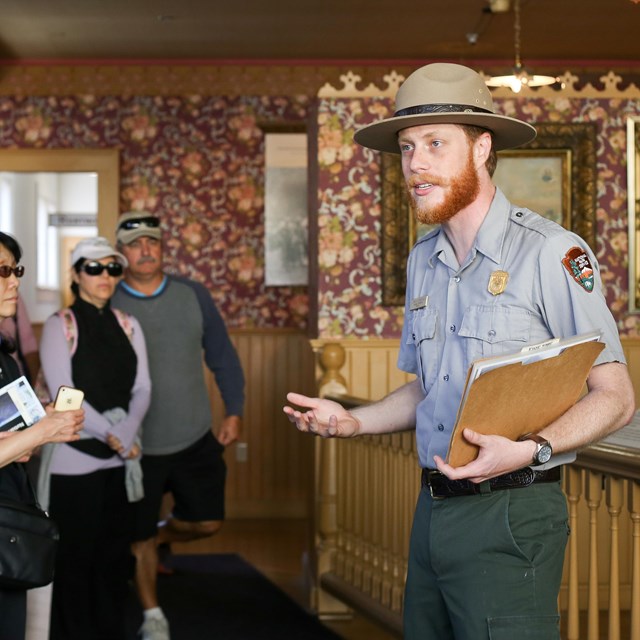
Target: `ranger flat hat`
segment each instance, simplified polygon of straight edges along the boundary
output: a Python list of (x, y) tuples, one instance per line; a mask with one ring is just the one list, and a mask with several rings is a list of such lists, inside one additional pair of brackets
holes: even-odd
[(491, 93), (480, 75), (468, 67), (449, 63), (433, 63), (417, 69), (404, 81), (397, 92), (394, 117), (365, 126), (354, 134), (354, 140), (362, 146), (385, 152), (400, 154), (397, 137), (398, 131), (411, 127), (428, 124), (454, 124), (478, 126), (492, 131), (494, 135), (494, 146), (496, 150), (515, 148), (533, 140), (537, 134), (535, 128), (529, 124), (513, 118), (495, 113)]

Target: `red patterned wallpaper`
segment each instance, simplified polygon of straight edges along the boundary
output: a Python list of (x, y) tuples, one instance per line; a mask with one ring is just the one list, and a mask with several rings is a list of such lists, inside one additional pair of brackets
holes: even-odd
[[(257, 123), (305, 121), (313, 97), (244, 96), (218, 97), (203, 93), (170, 97), (160, 93), (148, 96), (80, 94), (42, 96), (0, 95), (0, 147), (41, 148), (118, 148), (121, 153), (121, 210), (148, 208), (161, 216), (167, 245), (167, 268), (202, 282), (210, 289), (230, 327), (306, 327), (309, 304), (306, 288), (265, 287), (263, 283), (263, 135)], [(403, 310), (381, 306), (380, 255), (379, 154), (352, 145), (353, 130), (390, 113), (390, 100), (379, 98), (336, 98), (320, 100), (318, 117), (319, 277), (319, 337), (399, 337)], [(627, 314), (627, 256), (625, 116), (640, 113), (640, 103), (631, 99), (555, 99), (495, 99), (499, 111), (535, 122), (596, 122), (598, 126), (598, 167), (597, 248), (608, 300), (624, 335), (640, 335), (638, 316)]]
[(263, 165), (264, 161), (263, 134), (257, 123), (306, 121), (309, 100), (306, 96), (286, 97), (137, 96), (131, 97), (76, 95), (67, 97), (0, 97), (0, 146), (24, 148), (116, 148), (120, 150), (121, 172), (121, 211), (146, 209), (161, 216), (166, 246), (166, 264), (169, 271), (186, 275), (208, 286), (229, 327), (307, 327), (308, 297), (306, 288), (264, 287)]
[[(378, 153), (352, 145), (353, 132), (363, 125), (391, 115), (391, 101), (383, 98), (333, 98), (321, 100), (318, 113), (319, 131), (319, 331), (321, 337), (374, 337), (395, 338), (400, 336), (403, 308), (381, 306), (380, 249), (380, 158)], [(628, 99), (570, 99), (559, 97), (553, 99), (535, 98), (525, 100), (496, 99), (497, 111), (531, 122), (596, 122), (598, 129), (597, 160), (597, 253), (608, 303), (618, 322), (622, 335), (640, 336), (640, 317), (628, 314), (626, 159), (626, 116), (640, 114), (640, 101)]]

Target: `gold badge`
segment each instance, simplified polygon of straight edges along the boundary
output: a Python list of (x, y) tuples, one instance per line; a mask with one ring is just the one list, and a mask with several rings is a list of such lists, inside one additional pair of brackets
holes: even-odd
[(496, 296), (503, 293), (505, 291), (509, 277), (509, 274), (506, 272), (501, 270), (493, 271), (490, 277), (488, 286), (488, 290), (492, 295)]

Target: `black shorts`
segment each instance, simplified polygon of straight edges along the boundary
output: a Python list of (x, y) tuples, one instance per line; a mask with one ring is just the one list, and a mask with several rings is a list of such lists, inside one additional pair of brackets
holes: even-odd
[(145, 496), (140, 502), (136, 502), (134, 540), (140, 541), (155, 537), (164, 492), (172, 492), (175, 503), (172, 515), (177, 519), (190, 522), (217, 521), (224, 519), (224, 491), (226, 475), (226, 465), (223, 458), (224, 447), (220, 445), (210, 431), (204, 437), (183, 451), (166, 455), (143, 455), (141, 462)]

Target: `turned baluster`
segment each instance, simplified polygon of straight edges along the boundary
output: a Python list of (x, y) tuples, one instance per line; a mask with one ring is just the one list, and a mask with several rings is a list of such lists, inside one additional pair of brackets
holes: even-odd
[(571, 534), (569, 541), (569, 569), (567, 603), (567, 640), (580, 640), (579, 619), (579, 586), (578, 563), (578, 506), (582, 491), (582, 470), (569, 466), (565, 471), (565, 490), (567, 495), (569, 510), (569, 521)]
[(605, 484), (606, 488), (606, 503), (610, 518), (610, 562), (609, 583), (610, 587), (609, 596), (609, 631), (608, 640), (620, 640), (620, 583), (619, 560), (619, 517), (622, 509), (623, 499), (623, 490), (624, 480), (607, 476)]
[(628, 508), (631, 515), (632, 525), (632, 576), (630, 638), (632, 640), (640, 640), (640, 482), (636, 481), (629, 481), (628, 486)]
[(602, 498), (602, 475), (586, 471), (585, 494), (589, 511), (589, 565), (588, 588), (588, 640), (599, 640), (599, 633), (598, 562), (597, 533), (598, 511)]

